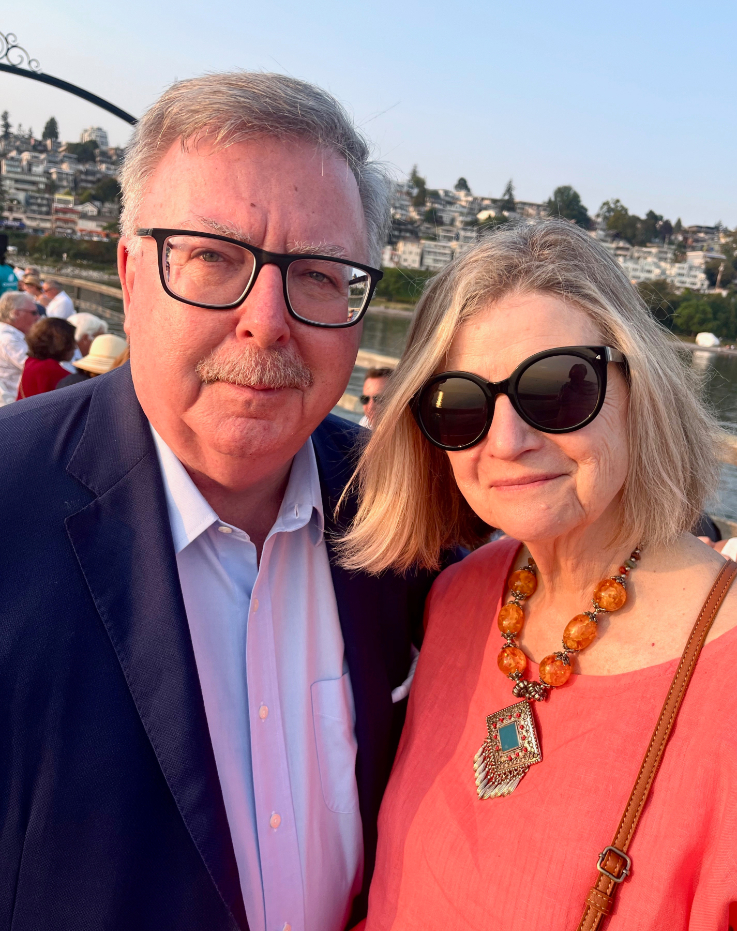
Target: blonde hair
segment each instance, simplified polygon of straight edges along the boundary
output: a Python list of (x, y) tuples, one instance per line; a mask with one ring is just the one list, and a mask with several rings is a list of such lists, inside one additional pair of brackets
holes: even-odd
[(442, 550), (458, 543), (472, 548), (483, 542), (488, 532), (457, 489), (448, 456), (423, 438), (410, 410), (410, 400), (432, 374), (441, 371), (455, 334), (476, 312), (512, 293), (548, 293), (575, 304), (591, 318), (601, 333), (603, 342), (621, 351), (628, 362), (630, 467), (622, 495), (620, 542), (637, 539), (648, 545), (668, 543), (695, 524), (710, 493), (715, 489), (719, 475), (716, 455), (717, 423), (698, 398), (698, 378), (679, 357), (674, 340), (657, 323), (618, 264), (603, 247), (581, 229), (561, 220), (545, 220), (523, 225), (504, 225), (430, 281), (417, 306), (406, 348), (386, 391), (378, 422), (361, 457), (354, 480), (358, 481), (359, 507), (351, 529), (340, 545), (344, 566), (378, 573), (386, 569), (437, 568)]
[(129, 251), (135, 251), (139, 242), (135, 237), (138, 216), (147, 185), (158, 164), (174, 142), (180, 140), (183, 148), (208, 136), (219, 149), (258, 136), (268, 136), (286, 140), (305, 139), (339, 154), (346, 162), (357, 182), (366, 221), (371, 263), (379, 264), (389, 220), (390, 181), (386, 170), (379, 162), (371, 160), (369, 145), (341, 104), (327, 92), (309, 83), (280, 74), (240, 71), (228, 73), (209, 74), (176, 83), (169, 87), (137, 124), (126, 154), (121, 175), (122, 203), (121, 230), (130, 241)]

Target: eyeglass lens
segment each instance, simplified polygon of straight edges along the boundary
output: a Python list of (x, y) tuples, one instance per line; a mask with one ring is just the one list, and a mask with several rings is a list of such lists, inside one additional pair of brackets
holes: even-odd
[[(255, 257), (249, 250), (236, 244), (196, 236), (174, 235), (166, 239), (162, 253), (163, 271), (167, 287), (175, 296), (204, 307), (223, 307), (238, 302), (251, 284), (255, 270)], [(371, 278), (364, 270), (328, 259), (297, 259), (288, 266), (286, 284), (289, 302), (294, 313), (308, 321), (325, 324), (345, 324), (353, 321), (363, 310), (370, 290)]]
[[(522, 374), (517, 384), (517, 403), (531, 423), (544, 432), (551, 429), (571, 429), (585, 422), (595, 410), (599, 395), (599, 377), (593, 366), (583, 358), (577, 356), (560, 355), (545, 358), (531, 364)], [(434, 440), (447, 447), (462, 447), (471, 444), (482, 436), (490, 418), (486, 395), (481, 386), (466, 378), (456, 376), (440, 380), (421, 395), (420, 414), (424, 428)]]

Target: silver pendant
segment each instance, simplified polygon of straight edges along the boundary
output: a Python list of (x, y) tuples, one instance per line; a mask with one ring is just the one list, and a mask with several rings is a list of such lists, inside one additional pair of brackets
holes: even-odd
[(474, 767), (478, 797), (482, 799), (506, 796), (512, 792), (532, 765), (541, 761), (542, 757), (531, 705), (529, 701), (522, 701), (489, 715), (487, 721), (488, 736), (474, 758)]

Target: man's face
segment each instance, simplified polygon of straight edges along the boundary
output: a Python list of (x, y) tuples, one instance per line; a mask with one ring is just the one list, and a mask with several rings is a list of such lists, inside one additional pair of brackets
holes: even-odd
[(42, 284), (42, 292), (45, 297), (50, 300), (60, 293), (60, 290), (46, 283)]
[[(214, 311), (184, 304), (168, 296), (160, 284), (156, 243), (147, 237), (136, 255), (127, 255), (125, 239), (120, 246), (120, 270), (126, 298), (126, 331), (130, 337), (132, 374), (138, 398), (151, 422), (187, 465), (207, 472), (203, 464), (214, 456), (256, 459), (277, 466), (288, 462), (342, 395), (354, 365), (362, 326), (339, 330), (319, 329), (294, 320), (286, 309), (280, 270), (271, 264), (263, 267), (246, 301), (237, 309)], [(364, 216), (355, 179), (343, 160), (311, 143), (260, 138), (215, 151), (205, 142), (184, 153), (177, 141), (160, 162), (148, 186), (138, 218), (139, 226), (223, 233), (274, 253), (323, 252), (365, 263), (368, 258)], [(276, 354), (287, 359), (308, 376), (299, 387), (269, 388), (201, 378), (196, 369), (205, 359), (237, 366), (239, 358)]]
[(15, 328), (21, 331), (24, 335), (28, 334), (38, 318), (39, 313), (32, 298), (29, 296), (21, 305), (15, 309), (12, 324)]
[(381, 397), (386, 387), (388, 378), (383, 377), (381, 378), (366, 378), (363, 385), (363, 395), (369, 398), (367, 403), (363, 405), (363, 411), (368, 420), (371, 427), (373, 428), (378, 406), (382, 402), (375, 400)]

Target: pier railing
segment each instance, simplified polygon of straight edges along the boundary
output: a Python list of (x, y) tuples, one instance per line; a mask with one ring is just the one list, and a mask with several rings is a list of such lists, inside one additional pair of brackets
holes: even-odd
[(86, 279), (65, 276), (54, 273), (51, 277), (63, 285), (65, 290), (73, 301), (77, 312), (89, 312), (107, 321), (109, 331), (117, 335), (124, 335), (123, 325), (124, 321), (123, 294), (120, 288)]

